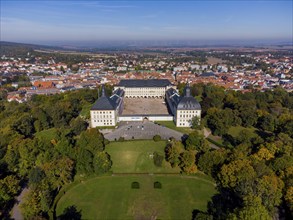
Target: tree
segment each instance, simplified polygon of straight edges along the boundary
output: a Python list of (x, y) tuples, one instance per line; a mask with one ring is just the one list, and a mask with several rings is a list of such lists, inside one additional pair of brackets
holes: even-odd
[(36, 167), (32, 169), (31, 169), (29, 173), (29, 183), (31, 187), (35, 187), (41, 182), (44, 177), (45, 179), (45, 174), (43, 170), (41, 168), (37, 167)]
[(232, 188), (239, 184), (242, 181), (246, 181), (251, 180), (255, 178), (256, 174), (253, 167), (252, 168), (251, 163), (249, 160), (245, 159), (236, 159), (228, 164), (224, 164), (221, 169), (218, 175), (219, 180), (222, 186), (224, 187), (228, 187)]
[(62, 157), (62, 158), (46, 163), (42, 167), (45, 173), (48, 180), (52, 185), (55, 188), (59, 191), (59, 190), (63, 185), (71, 182), (72, 181), (74, 166), (74, 161), (69, 158), (65, 157)]
[(192, 129), (198, 129), (199, 130), (203, 128), (203, 124), (200, 118), (201, 117), (195, 116), (192, 118), (191, 125), (192, 123)]
[(72, 138), (63, 136), (55, 145), (55, 148), (61, 155), (69, 157), (73, 159), (75, 158), (74, 152), (73, 147), (74, 149), (74, 140), (73, 142)]
[(293, 212), (293, 186), (290, 186), (286, 191), (284, 197), (287, 205), (291, 212), (292, 214)]
[(34, 121), (31, 115), (27, 114), (23, 114), (21, 118), (16, 121), (12, 126), (13, 129), (18, 132), (22, 135), (26, 136), (27, 137), (31, 137), (34, 132)]
[(172, 140), (171, 143), (168, 143), (165, 149), (166, 159), (170, 163), (172, 167), (176, 167), (179, 163), (180, 161), (179, 159), (180, 153), (182, 150), (182, 146), (181, 142), (174, 140)]
[(202, 135), (197, 132), (194, 132), (190, 134), (189, 135), (185, 142), (186, 146), (186, 150), (196, 150), (201, 152), (205, 152), (206, 151), (210, 148), (209, 145), (205, 139), (203, 135)]
[(180, 154), (180, 163), (179, 165), (183, 171), (184, 172), (188, 174), (196, 173), (197, 172), (197, 168), (195, 164), (195, 152), (193, 151), (184, 151), (184, 152)]
[(29, 170), (33, 168), (37, 159), (37, 155), (38, 157), (40, 152), (39, 147), (40, 147), (38, 144), (37, 139), (24, 139), (18, 144), (18, 148), (19, 156), (20, 156), (18, 165), (19, 169), (19, 173), (23, 176), (29, 175), (28, 174)]
[(40, 108), (35, 108), (31, 110), (33, 111), (32, 112), (33, 118), (35, 118), (34, 127), (37, 132), (50, 128), (50, 119), (46, 113), (45, 111)]
[(154, 141), (156, 142), (161, 141), (161, 136), (159, 135), (155, 135), (153, 138)]
[(228, 128), (231, 126), (232, 122), (230, 122), (231, 115), (228, 117), (226, 117), (227, 115), (224, 111), (216, 108), (210, 108), (207, 112), (206, 118), (205, 118), (207, 125), (215, 135), (222, 135), (228, 132)]
[(104, 149), (104, 138), (102, 134), (96, 128), (92, 128), (85, 131), (81, 132), (79, 139), (77, 141), (77, 145), (82, 148), (91, 151), (93, 154), (98, 151), (103, 151)]
[(259, 160), (260, 161), (265, 160), (269, 160), (273, 158), (274, 158), (274, 156), (267, 148), (263, 147), (259, 149), (258, 152), (253, 155), (255, 159)]
[(201, 155), (200, 156), (197, 163), (199, 169), (208, 175), (213, 176), (216, 174), (220, 167), (224, 162), (226, 157), (227, 156), (226, 151), (220, 150), (211, 150), (213, 151), (208, 151)]
[(228, 219), (233, 220), (239, 220), (237, 219), (244, 220), (260, 220), (258, 219), (265, 220), (272, 220), (272, 218), (266, 208), (262, 205), (261, 200), (260, 198), (255, 196), (250, 195), (245, 197), (244, 198), (243, 207), (239, 208), (237, 208), (234, 212), (234, 213), (229, 215)]
[(282, 191), (284, 187), (284, 184), (282, 180), (274, 174), (269, 174), (271, 175), (266, 175), (258, 179), (257, 178), (256, 189), (256, 195), (260, 197), (262, 200), (263, 205), (270, 211), (272, 211), (275, 207), (280, 205), (282, 196)]
[(156, 152), (153, 153), (153, 158), (155, 166), (160, 167), (161, 167), (164, 159), (165, 158)]
[(93, 173), (94, 169), (93, 163), (93, 159), (94, 157), (92, 153), (88, 150), (80, 148), (81, 149), (78, 149), (76, 157), (77, 158), (76, 163), (76, 168), (78, 172), (86, 174), (90, 174)]
[(264, 131), (268, 131), (273, 132), (275, 128), (276, 124), (276, 118), (270, 114), (265, 114), (267, 115), (264, 115), (258, 119), (258, 127)]
[(24, 197), (23, 200), (22, 204), (20, 206), (21, 211), (25, 219), (32, 219), (37, 217), (41, 215), (42, 210), (41, 206), (40, 201), (39, 191), (30, 190)]
[(71, 120), (70, 123), (70, 127), (73, 132), (75, 135), (79, 135), (81, 132), (86, 130), (88, 126), (88, 123), (81, 118), (82, 117), (78, 117), (76, 118)]
[(257, 122), (258, 119), (257, 114), (255, 110), (250, 108), (246, 108), (240, 111), (240, 116), (242, 120), (242, 125), (245, 127), (254, 126)]
[(18, 167), (19, 159), (19, 153), (17, 147), (9, 145), (8, 144), (6, 151), (6, 152), (3, 159), (7, 166), (7, 167), (9, 170), (14, 172), (17, 171)]
[(67, 219), (74, 220), (80, 220), (82, 219), (81, 210), (79, 212), (76, 207), (77, 206), (70, 206), (66, 208), (65, 208), (63, 212), (60, 216), (57, 217), (57, 220), (69, 220)]
[[(5, 178), (0, 180), (0, 206), (4, 207), (7, 203), (10, 200), (14, 199), (14, 196), (16, 196), (20, 189), (20, 184), (19, 186), (20, 181), (18, 180), (16, 176), (12, 175), (8, 175), (10, 176), (6, 176)], [(0, 209), (1, 211), (1, 207)]]
[(106, 152), (97, 152), (94, 157), (94, 162), (93, 160), (94, 166), (94, 168), (96, 173), (105, 173), (109, 171), (112, 165), (112, 160), (111, 162), (110, 155)]

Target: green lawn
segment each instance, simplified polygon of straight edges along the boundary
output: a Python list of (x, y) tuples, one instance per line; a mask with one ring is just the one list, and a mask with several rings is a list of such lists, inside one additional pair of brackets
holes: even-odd
[(189, 134), (194, 131), (193, 129), (184, 127), (176, 127), (175, 123), (172, 121), (156, 121), (156, 123), (164, 126), (173, 130), (175, 130), (182, 133), (187, 134)]
[(153, 158), (149, 155), (152, 155), (154, 151), (158, 152), (160, 155), (164, 156), (164, 149), (166, 145), (165, 141), (154, 142), (153, 140), (138, 140), (134, 141), (116, 142), (111, 142), (107, 145), (105, 150), (109, 153), (113, 162), (112, 169), (113, 173), (178, 173), (180, 172), (179, 168), (171, 168), (170, 164), (164, 160), (162, 167), (157, 167), (154, 165)]
[(230, 127), (228, 131), (228, 135), (229, 134), (234, 137), (238, 136), (241, 131), (243, 130), (247, 130), (252, 132), (253, 134), (256, 129), (257, 128), (252, 127), (251, 128), (247, 128), (240, 126), (232, 126), (234, 127)]
[[(211, 134), (210, 134), (207, 139), (210, 143), (217, 146), (218, 147), (223, 147), (223, 139), (219, 136), (215, 136)], [(216, 143), (213, 143), (214, 142)]]
[[(181, 175), (171, 176), (149, 175), (135, 176), (130, 175), (128, 176), (111, 176), (97, 177), (83, 182), (73, 187), (62, 196), (57, 205), (56, 212), (58, 217), (64, 209), (72, 205), (76, 206), (78, 211), (81, 211), (82, 219), (150, 219), (153, 215), (158, 219), (192, 219), (192, 210), (197, 209), (204, 211), (207, 207), (207, 203), (216, 192), (214, 184), (208, 180), (195, 176), (179, 176)], [(134, 180), (140, 183), (140, 189), (131, 189), (131, 184)], [(162, 189), (153, 189), (153, 183), (158, 180), (162, 185)]]
[(54, 139), (57, 139), (59, 136), (59, 131), (55, 128), (49, 128), (51, 129), (44, 130), (36, 133), (35, 135), (37, 138), (45, 140), (49, 142)]

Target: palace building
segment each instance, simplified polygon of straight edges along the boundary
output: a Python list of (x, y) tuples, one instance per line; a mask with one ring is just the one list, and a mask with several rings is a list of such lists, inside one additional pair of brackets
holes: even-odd
[(201, 114), (201, 107), (194, 97), (191, 96), (189, 84), (187, 85), (184, 91), (184, 95), (180, 96), (177, 91), (175, 86), (171, 84), (169, 80), (163, 79), (151, 79), (147, 80), (121, 80), (119, 84), (114, 87), (113, 94), (109, 97), (105, 94), (104, 87), (102, 89), (102, 96), (95, 102), (90, 111), (91, 123), (91, 127), (115, 126), (119, 121), (142, 121), (146, 119), (152, 121), (174, 121), (177, 127), (191, 127), (192, 123), (192, 118), (196, 116), (200, 118)]
[(125, 98), (141, 98), (139, 97), (148, 98), (165, 98), (165, 94), (168, 89), (174, 87), (170, 82), (169, 80), (165, 79), (151, 79), (147, 80), (121, 80), (119, 84), (113, 88), (115, 89), (113, 90), (120, 89), (121, 89), (125, 91)]

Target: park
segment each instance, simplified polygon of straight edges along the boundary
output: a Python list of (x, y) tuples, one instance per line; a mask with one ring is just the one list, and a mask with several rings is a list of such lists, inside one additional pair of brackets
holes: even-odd
[[(109, 153), (113, 162), (111, 170), (112, 174), (108, 175), (91, 177), (83, 180), (76, 180), (68, 187), (63, 191), (59, 192), (62, 194), (56, 206), (56, 216), (61, 216), (66, 208), (74, 206), (81, 215), (83, 219), (185, 219), (191, 219), (193, 210), (197, 210), (206, 211), (208, 202), (216, 192), (215, 185), (213, 181), (206, 175), (199, 173), (192, 175), (186, 175), (180, 174), (180, 168), (173, 168), (164, 160), (161, 167), (155, 167), (152, 156), (155, 150), (159, 155), (164, 155), (165, 141), (154, 142), (153, 140), (135, 140), (137, 141), (111, 142), (107, 145), (105, 150)], [(154, 188), (155, 182), (160, 183), (161, 188)], [(139, 184), (138, 188), (131, 188), (134, 182)]]

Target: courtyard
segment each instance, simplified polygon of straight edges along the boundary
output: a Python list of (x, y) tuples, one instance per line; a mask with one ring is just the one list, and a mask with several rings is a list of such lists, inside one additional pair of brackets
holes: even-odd
[(169, 115), (168, 110), (164, 99), (154, 98), (125, 98), (124, 101), (124, 109), (122, 113), (122, 115)]
[(117, 140), (121, 137), (122, 137), (126, 140), (137, 139), (151, 139), (156, 135), (160, 135), (162, 139), (168, 140), (171, 136), (172, 137), (178, 140), (182, 140), (181, 139), (184, 134), (161, 125), (156, 124), (152, 122), (146, 121), (142, 122), (121, 122), (118, 128), (109, 133), (104, 134), (105, 138), (111, 141)]

